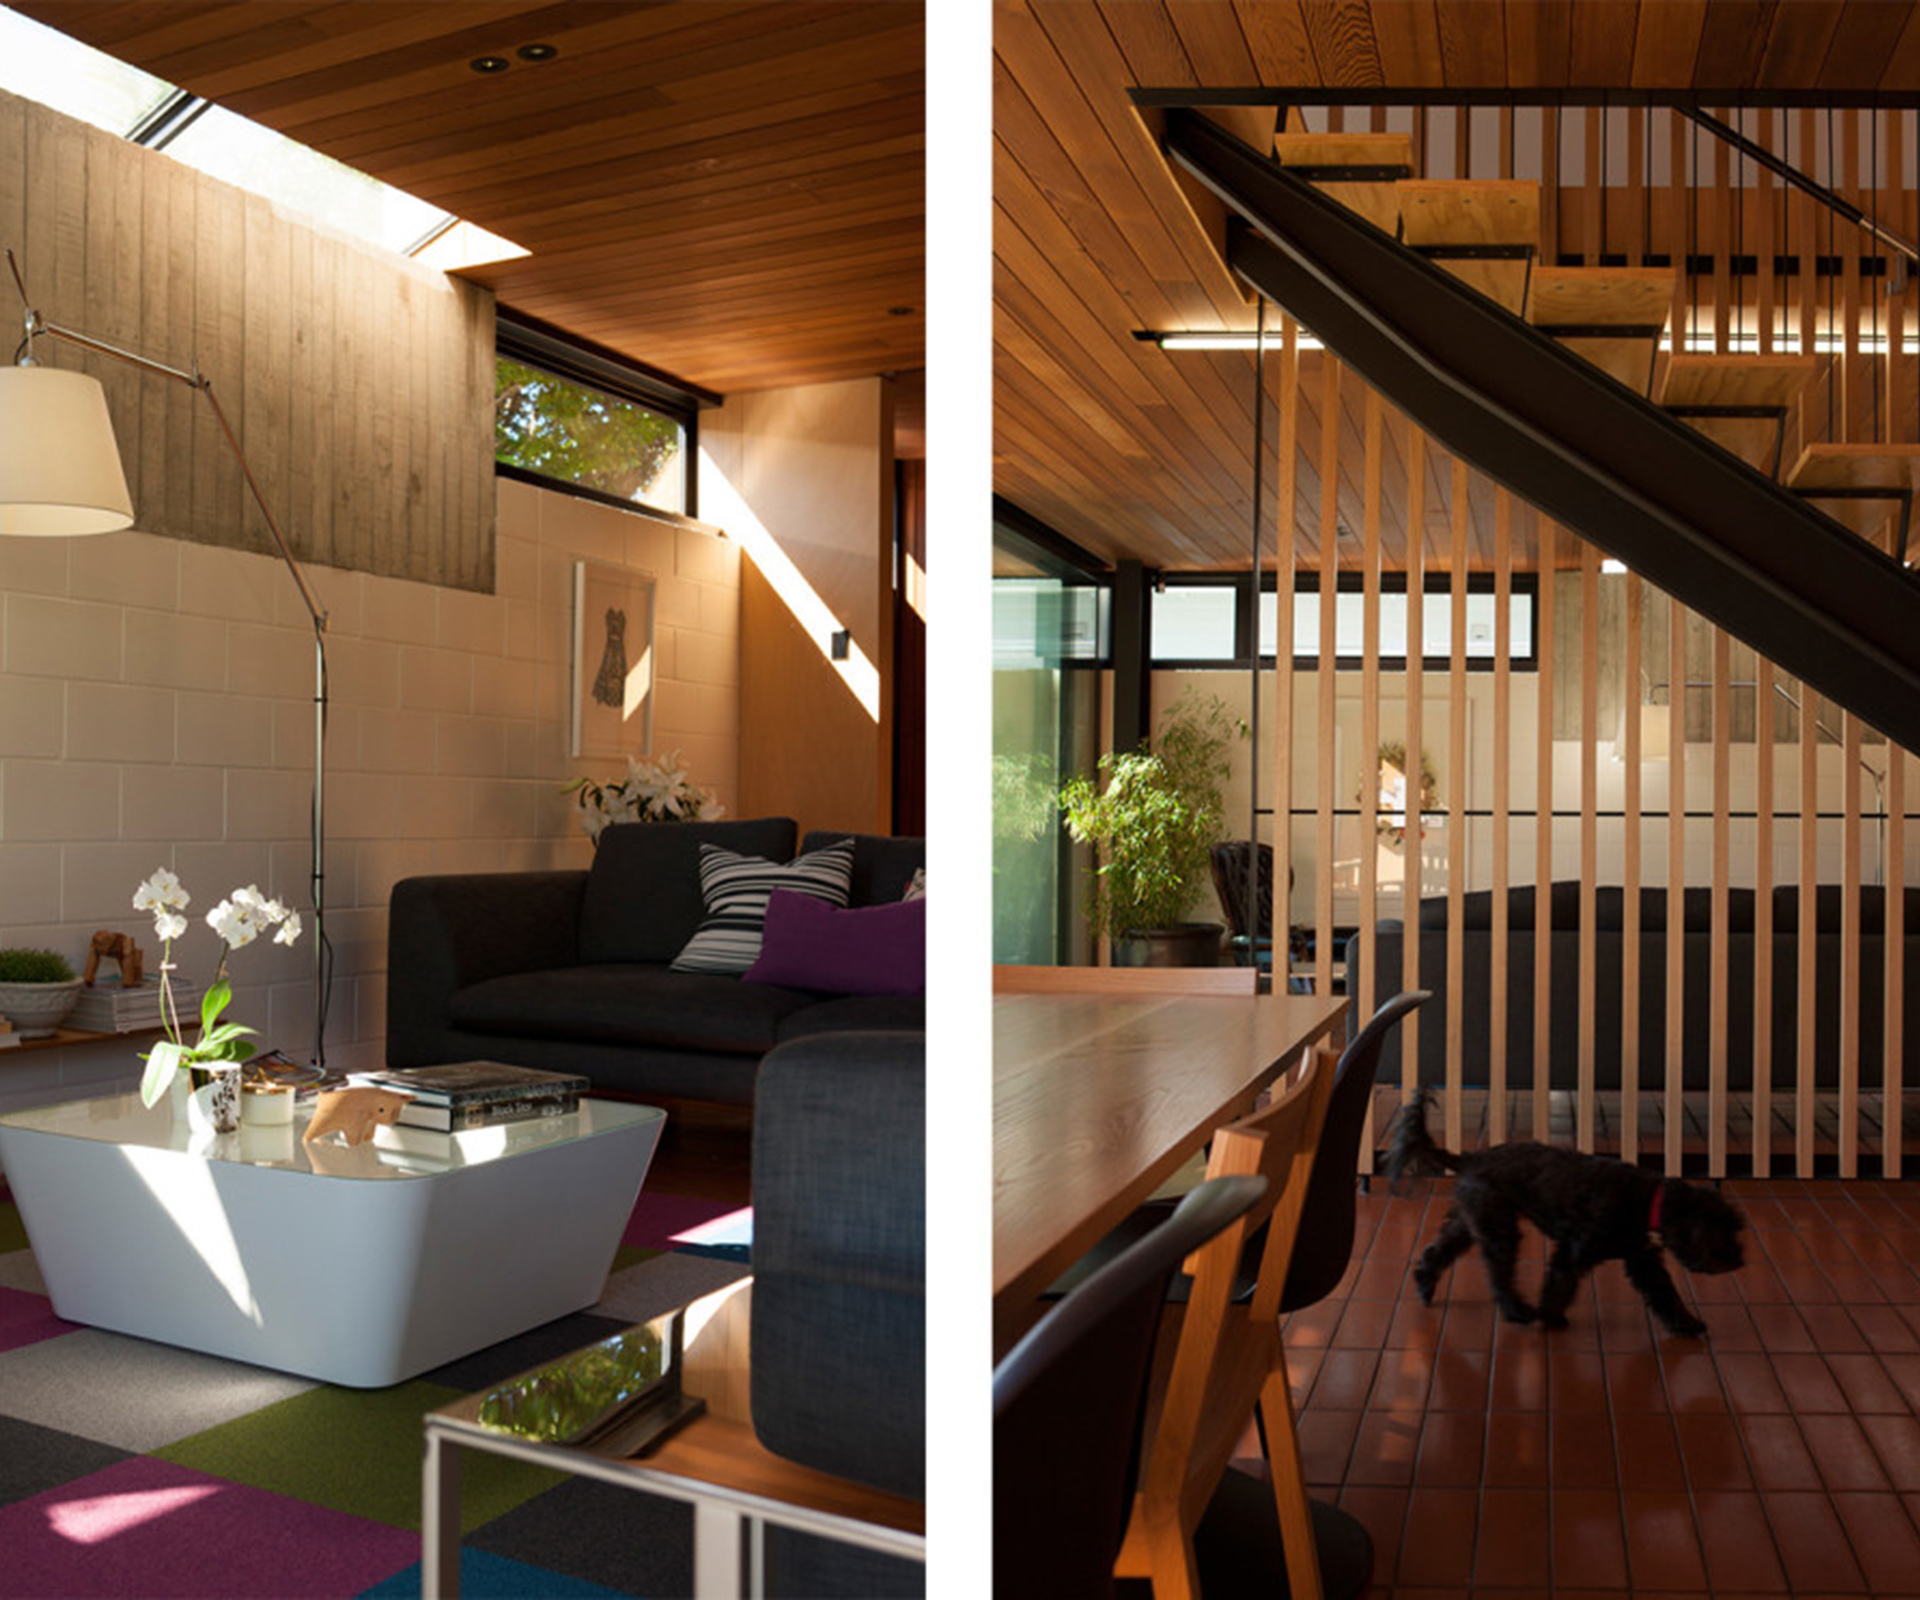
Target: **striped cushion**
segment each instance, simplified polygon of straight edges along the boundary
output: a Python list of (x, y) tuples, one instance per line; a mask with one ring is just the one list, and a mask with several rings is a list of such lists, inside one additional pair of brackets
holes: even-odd
[(847, 906), (854, 845), (850, 838), (780, 865), (759, 857), (737, 854), (712, 845), (701, 846), (700, 879), (707, 912), (705, 920), (670, 966), (676, 971), (724, 974), (744, 974), (759, 956), (768, 899), (774, 890), (791, 890), (838, 907)]

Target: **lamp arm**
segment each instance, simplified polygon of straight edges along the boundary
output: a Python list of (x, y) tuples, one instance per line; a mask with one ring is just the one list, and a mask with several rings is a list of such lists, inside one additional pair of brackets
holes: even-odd
[(190, 372), (44, 319), (37, 311), (29, 311), (26, 323), (29, 338), (44, 334), (185, 384), (199, 391), (205, 398), (238, 465), (249, 492), (307, 608), (316, 633), (325, 633), (329, 613), (319, 605), (265, 498), (209, 378), (197, 370)]

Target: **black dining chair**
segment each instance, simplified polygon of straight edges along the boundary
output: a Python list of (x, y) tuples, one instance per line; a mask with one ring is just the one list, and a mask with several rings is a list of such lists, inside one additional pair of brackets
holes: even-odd
[(994, 1372), (993, 1591), (998, 1600), (1046, 1600), (1110, 1596), (1114, 1589), (1113, 1571), (1136, 1490), (1154, 1344), (1169, 1283), (1186, 1258), (1246, 1214), (1268, 1191), (1265, 1178), (1236, 1176), (1206, 1181), (1189, 1193), (1174, 1211), (1062, 1299), (1001, 1361)]
[[(1341, 1053), (1303, 1209), (1301, 1235), (1295, 1247), (1279, 1307), (1284, 1315), (1322, 1300), (1338, 1285), (1350, 1262), (1357, 1215), (1357, 1175), (1360, 1139), (1387, 1039), (1402, 1019), (1431, 997), (1431, 991), (1409, 989), (1383, 1002)], [(1049, 1287), (1048, 1296), (1064, 1295), (1165, 1218), (1174, 1202), (1163, 1198), (1143, 1204)], [(1261, 1244), (1257, 1235), (1250, 1239), (1236, 1300), (1250, 1299)], [(1172, 1299), (1184, 1299), (1187, 1287), (1183, 1275), (1169, 1286)]]

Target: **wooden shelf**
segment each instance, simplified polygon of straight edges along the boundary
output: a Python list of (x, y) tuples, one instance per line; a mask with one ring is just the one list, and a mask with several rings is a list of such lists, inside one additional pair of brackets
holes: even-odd
[(63, 1027), (44, 1037), (21, 1038), (18, 1043), (0, 1046), (0, 1063), (11, 1053), (89, 1044), (113, 1040), (125, 1040), (136, 1041), (148, 1038), (163, 1031), (159, 1026), (152, 1026), (124, 1032), (97, 1032)]

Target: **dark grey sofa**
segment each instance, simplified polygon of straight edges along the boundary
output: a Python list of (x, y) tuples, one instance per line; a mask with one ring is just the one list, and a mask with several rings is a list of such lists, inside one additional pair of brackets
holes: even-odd
[[(1576, 1088), (1579, 1056), (1580, 885), (1561, 881), (1550, 886), (1550, 1087)], [(1500, 1011), (1506, 1030), (1508, 1084), (1517, 1088), (1532, 1087), (1536, 1005), (1533, 976), (1538, 907), (1533, 885), (1508, 890), (1508, 989)], [(1639, 899), (1640, 979), (1636, 1009), (1641, 1087), (1665, 1084), (1669, 898), (1664, 888), (1642, 888)], [(1683, 946), (1683, 1085), (1692, 1090), (1709, 1086), (1711, 895), (1705, 887), (1684, 889), (1679, 927)], [(1623, 1051), (1622, 974), (1625, 896), (1618, 886), (1596, 890), (1594, 1050), (1600, 1088), (1617, 1088)], [(1463, 972), (1458, 992), (1462, 1005), (1464, 1082), (1484, 1087), (1494, 1014), (1491, 992), (1492, 895), (1480, 890), (1463, 897)], [(1797, 1082), (1798, 963), (1802, 934), (1798, 888), (1779, 885), (1772, 890), (1771, 980), (1772, 1086), (1789, 1090)], [(1754, 891), (1729, 890), (1727, 1051), (1729, 1087), (1751, 1088), (1754, 1029)], [(1420, 1082), (1444, 1085), (1447, 1020), (1455, 995), (1447, 977), (1447, 900), (1436, 896), (1419, 903), (1418, 929), (1421, 984), (1435, 992), (1418, 1016)], [(1825, 884), (1816, 890), (1813, 922), (1818, 1086), (1833, 1089), (1838, 1081), (1842, 891)], [(1861, 889), (1860, 1082), (1878, 1085), (1882, 1060), (1885, 890), (1870, 885)], [(1354, 992), (1361, 961), (1373, 960), (1379, 998), (1401, 988), (1405, 926), (1391, 919), (1377, 926), (1370, 955), (1358, 934), (1347, 945), (1349, 993)], [(1901, 1062), (1920, 1061), (1920, 889), (1906, 889), (1904, 957), (1905, 1011)]]
[[(925, 1498), (925, 1106), (924, 1033), (816, 1034), (775, 1048), (762, 1065), (754, 1122), (752, 1184), (754, 1204), (751, 1413), (755, 1431), (768, 1449), (805, 1465), (909, 1498)], [(908, 1560), (768, 1529), (769, 1592), (776, 1595), (901, 1596), (923, 1592), (924, 1570)]]
[[(386, 1063), (396, 1068), (476, 1058), (584, 1074), (601, 1090), (665, 1097), (750, 1104), (761, 1058), (779, 1043), (818, 1032), (924, 1029), (924, 998), (904, 995), (834, 995), (670, 970), (669, 965), (704, 918), (697, 863), (701, 843), (784, 862), (795, 855), (797, 825), (789, 818), (619, 826), (606, 829), (589, 870), (415, 877), (396, 883), (390, 899)], [(924, 840), (820, 831), (799, 842), (803, 852), (846, 837), (855, 840), (850, 903), (858, 907), (898, 900), (925, 857)]]

